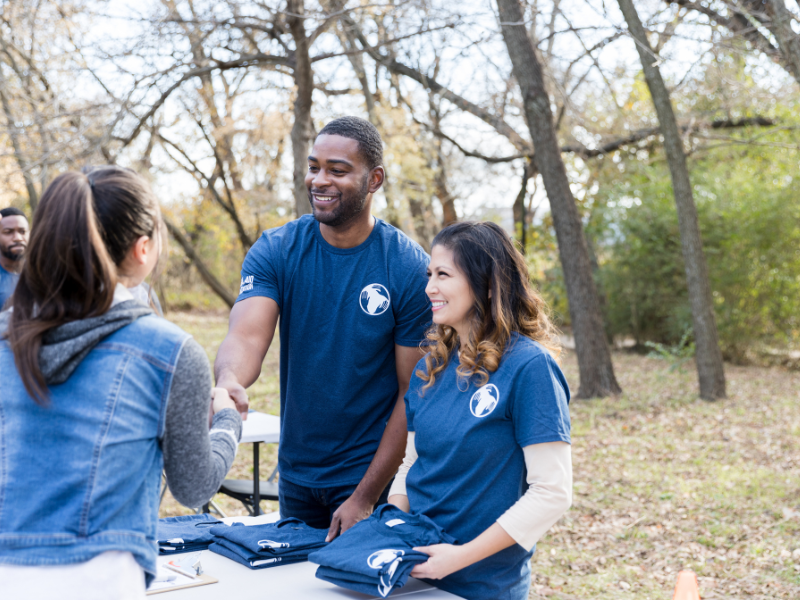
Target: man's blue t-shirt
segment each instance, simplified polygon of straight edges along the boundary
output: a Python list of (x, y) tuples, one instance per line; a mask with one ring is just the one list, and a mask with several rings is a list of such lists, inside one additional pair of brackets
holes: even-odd
[(12, 295), (19, 279), (19, 274), (6, 271), (1, 265), (0, 268), (0, 309), (1, 311), (6, 302)]
[[(487, 529), (524, 494), (527, 488), (523, 448), (528, 445), (558, 441), (570, 443), (569, 388), (559, 367), (543, 347), (526, 337), (513, 334), (498, 368), (483, 386), (457, 378), (458, 356), (454, 352), (446, 369), (438, 375), (432, 387), (421, 391), (425, 382), (415, 376), (405, 397), (409, 431), (415, 431), (415, 446), (419, 456), (407, 475), (406, 485), (411, 511), (425, 515), (462, 543), (471, 541)], [(432, 584), (464, 598), (516, 600), (528, 598), (531, 553), (516, 544), (504, 550)], [(425, 371), (424, 359), (416, 367)]]
[(431, 321), (430, 304), (425, 293), (428, 257), (418, 244), (387, 223), (375, 218), (374, 230), (361, 245), (345, 250), (326, 243), (313, 216), (306, 215), (281, 227), (265, 231), (247, 255), (242, 268), (239, 301), (256, 296), (272, 298), (280, 307), (280, 395), (281, 433), (279, 463), (281, 477), (298, 485), (320, 488), (359, 484), (374, 456), (397, 398), (398, 388), (394, 345), (417, 347)]

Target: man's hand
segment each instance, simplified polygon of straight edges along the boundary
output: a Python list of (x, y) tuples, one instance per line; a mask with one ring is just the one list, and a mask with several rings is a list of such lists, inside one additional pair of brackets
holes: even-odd
[(216, 414), (223, 410), (230, 408), (236, 410), (236, 406), (226, 389), (217, 387), (211, 389), (212, 403), (212, 410), (214, 414)]
[(418, 578), (437, 579), (441, 579), (471, 564), (463, 546), (457, 546), (449, 544), (438, 544), (433, 546), (423, 547), (415, 547), (414, 550), (430, 555), (430, 558), (426, 562), (415, 565), (410, 574), (412, 576)]
[(217, 387), (226, 390), (231, 399), (235, 403), (236, 409), (241, 415), (242, 419), (246, 421), (249, 408), (249, 397), (244, 387), (236, 381), (231, 378), (224, 378), (218, 382)]
[(328, 534), (326, 538), (326, 542), (330, 542), (341, 533), (343, 533), (358, 522), (365, 519), (371, 515), (375, 505), (360, 499), (354, 494), (349, 498), (334, 512)]

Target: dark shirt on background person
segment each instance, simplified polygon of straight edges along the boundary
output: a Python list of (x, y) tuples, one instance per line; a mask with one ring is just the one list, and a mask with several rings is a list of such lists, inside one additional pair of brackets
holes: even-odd
[(22, 211), (14, 207), (10, 207), (0, 210), (0, 311), (13, 293), (19, 279), (29, 235), (29, 227), (27, 219)]
[(0, 265), (0, 309), (4, 306), (6, 302), (12, 295), (19, 278), (19, 273), (11, 273), (7, 271)]

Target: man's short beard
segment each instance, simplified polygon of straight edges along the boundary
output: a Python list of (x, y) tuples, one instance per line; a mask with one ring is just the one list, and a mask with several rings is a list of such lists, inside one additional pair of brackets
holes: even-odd
[(355, 193), (348, 196), (342, 195), (339, 201), (338, 207), (330, 213), (320, 213), (314, 205), (311, 192), (309, 190), (309, 200), (311, 204), (314, 217), (320, 222), (332, 227), (338, 227), (348, 222), (360, 214), (364, 210), (369, 190), (369, 173), (363, 177), (361, 188)]
[(18, 253), (13, 253), (8, 249), (0, 246), (0, 253), (7, 259), (15, 262), (23, 259), (25, 253), (25, 249), (23, 247), (23, 251)]

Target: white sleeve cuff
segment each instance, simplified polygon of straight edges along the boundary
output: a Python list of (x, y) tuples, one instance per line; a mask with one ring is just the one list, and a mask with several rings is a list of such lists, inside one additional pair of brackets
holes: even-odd
[(570, 507), (572, 500), (572, 479), (571, 446), (564, 441), (529, 445), (523, 448), (527, 472), (528, 491), (496, 521), (520, 546), (529, 551), (544, 534)]
[(408, 432), (407, 442), (405, 456), (401, 464), (390, 489), (389, 496), (398, 495), (403, 495), (407, 496), (406, 485), (406, 479), (408, 471), (417, 459), (418, 455), (415, 446), (415, 432)]

